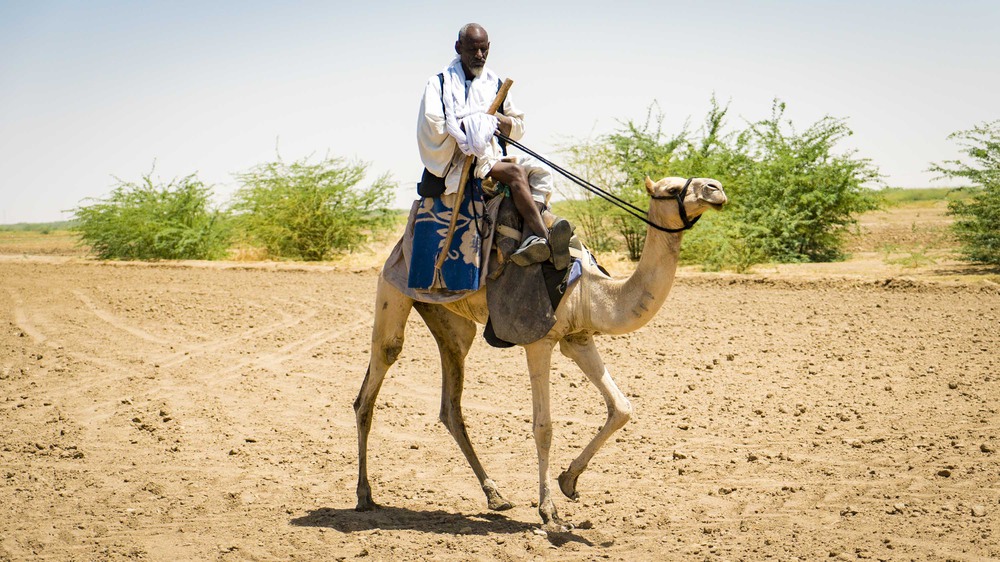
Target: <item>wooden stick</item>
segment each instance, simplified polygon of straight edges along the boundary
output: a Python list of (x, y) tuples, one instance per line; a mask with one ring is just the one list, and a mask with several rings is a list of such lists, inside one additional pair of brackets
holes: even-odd
[[(474, 157), (470, 155), (466, 157), (462, 170), (456, 198), (456, 203), (452, 211), (452, 215), (442, 251), (439, 254), (435, 264), (434, 281), (432, 286), (439, 288), (445, 288), (440, 272), (442, 266), (447, 257), (453, 238), (461, 205), (463, 201), (465, 188)], [(504, 81), (499, 89), (495, 98), (486, 112), (491, 115), (495, 114), (504, 101), (507, 94), (514, 81), (508, 78)]]

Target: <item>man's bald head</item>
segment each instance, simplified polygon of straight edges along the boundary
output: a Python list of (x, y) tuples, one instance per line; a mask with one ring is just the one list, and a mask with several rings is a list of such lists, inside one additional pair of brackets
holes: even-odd
[(458, 42), (461, 42), (470, 36), (470, 34), (477, 35), (482, 34), (488, 42), (488, 35), (485, 29), (479, 23), (468, 23), (459, 30), (458, 37)]
[(474, 23), (468, 23), (459, 30), (458, 39), (455, 44), (455, 51), (459, 55), (467, 79), (472, 79), (479, 76), (484, 69), (490, 46), (487, 32), (481, 25)]

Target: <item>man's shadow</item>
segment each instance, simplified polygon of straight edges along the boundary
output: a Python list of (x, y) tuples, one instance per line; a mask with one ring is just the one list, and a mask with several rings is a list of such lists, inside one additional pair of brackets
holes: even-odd
[[(345, 533), (351, 533), (376, 529), (389, 530), (412, 530), (421, 532), (454, 535), (518, 534), (533, 531), (540, 526), (512, 519), (500, 513), (489, 512), (472, 515), (436, 510), (414, 510), (400, 507), (384, 506), (372, 511), (358, 512), (353, 509), (320, 508), (313, 510), (304, 516), (292, 519), (290, 523), (294, 526), (328, 528)], [(571, 542), (576, 542), (589, 546), (595, 546), (592, 542), (570, 531), (546, 533), (546, 537), (552, 545), (559, 546)]]

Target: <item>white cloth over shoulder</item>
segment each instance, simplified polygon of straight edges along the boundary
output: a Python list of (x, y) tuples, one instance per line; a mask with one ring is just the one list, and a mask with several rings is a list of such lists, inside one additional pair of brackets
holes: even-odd
[(443, 72), (443, 87), (442, 98), (445, 110), (446, 126), (448, 132), (456, 141), (460, 150), (465, 154), (480, 157), (485, 157), (492, 144), (493, 135), (497, 128), (498, 122), (496, 117), (486, 113), (497, 92), (496, 85), (500, 80), (490, 69), (484, 68), (481, 75), (467, 84), (460, 58), (456, 57)]

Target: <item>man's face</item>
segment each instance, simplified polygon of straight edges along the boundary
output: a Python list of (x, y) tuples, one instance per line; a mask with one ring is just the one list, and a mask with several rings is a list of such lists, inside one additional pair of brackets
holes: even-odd
[(460, 58), (467, 77), (479, 77), (484, 69), (490, 46), (487, 33), (482, 29), (475, 28), (470, 30), (462, 41), (456, 41), (455, 49)]

